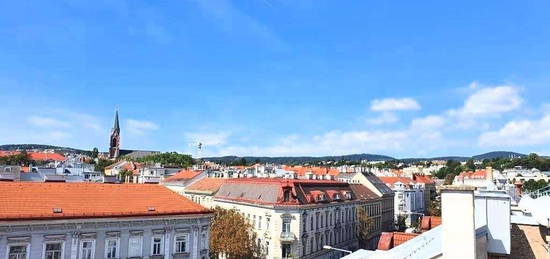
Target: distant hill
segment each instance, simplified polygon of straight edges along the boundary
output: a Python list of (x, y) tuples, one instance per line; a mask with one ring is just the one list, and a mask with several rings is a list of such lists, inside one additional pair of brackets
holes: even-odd
[(395, 158), (389, 156), (373, 154), (350, 154), (352, 155), (334, 156), (328, 156), (314, 157), (310, 156), (292, 157), (266, 157), (246, 156), (242, 157), (236, 156), (210, 157), (204, 158), (206, 160), (218, 163), (229, 164), (235, 161), (239, 160), (243, 158), (248, 162), (272, 163), (281, 164), (298, 164), (315, 162), (326, 161), (339, 161), (341, 160), (357, 162), (364, 160), (373, 161), (382, 161), (395, 160)]
[(393, 157), (383, 155), (371, 154), (355, 154), (339, 156), (328, 156), (314, 157), (310, 156), (296, 157), (264, 157), (246, 156), (242, 157), (236, 156), (208, 157), (203, 159), (218, 163), (229, 164), (244, 158), (248, 163), (257, 161), (261, 163), (290, 164), (299, 164), (323, 161), (338, 161), (342, 160), (347, 161), (358, 162), (363, 160), (374, 161), (382, 161), (399, 160), (408, 163), (430, 160), (454, 160), (463, 162), (471, 159), (478, 160), (500, 158), (520, 157), (524, 157), (527, 155), (518, 153), (505, 151), (495, 151), (470, 157), (462, 156), (448, 156), (425, 158), (407, 158), (397, 159)]
[(49, 145), (37, 144), (8, 144), (4, 145), (0, 145), (0, 150), (12, 151), (19, 150), (32, 150), (36, 149), (39, 150), (51, 149), (61, 153), (82, 153), (87, 152), (87, 151), (79, 149)]
[(498, 158), (522, 158), (527, 156), (527, 155), (519, 153), (506, 151), (492, 151), (494, 152), (490, 152), (478, 155), (471, 157), (475, 160), (493, 159)]

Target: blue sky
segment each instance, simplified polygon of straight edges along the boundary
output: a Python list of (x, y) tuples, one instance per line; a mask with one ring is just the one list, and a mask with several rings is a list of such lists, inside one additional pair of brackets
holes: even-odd
[(550, 154), (550, 21), (548, 1), (460, 1), (453, 2), (385, 1), (258, 0), (242, 1), (206, 0), (184, 1), (9, 1), (0, 10), (0, 89), (2, 98), (0, 143), (43, 143), (89, 149), (95, 146), (106, 151), (115, 107), (120, 107), (123, 148), (193, 152), (192, 143), (204, 142), (204, 155), (335, 155), (355, 153), (378, 153), (398, 157), (452, 155), (470, 155), (493, 150), (507, 150)]

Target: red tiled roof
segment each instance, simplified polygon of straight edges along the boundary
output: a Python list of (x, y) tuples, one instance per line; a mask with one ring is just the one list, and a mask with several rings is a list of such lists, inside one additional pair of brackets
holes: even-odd
[[(63, 161), (67, 159), (62, 155), (57, 153), (36, 152), (28, 152), (29, 159), (37, 161)], [(0, 151), (0, 156), (6, 156), (19, 154), (22, 152), (16, 151)]]
[(377, 249), (380, 250), (390, 250), (393, 246), (393, 232), (382, 232), (379, 240)]
[(431, 179), (431, 177), (424, 175), (414, 175), (414, 180), (419, 183), (428, 184), (432, 184), (436, 183)]
[(197, 176), (203, 172), (202, 170), (193, 170), (183, 169), (174, 175), (165, 179), (164, 181), (166, 182), (184, 180), (188, 180), (193, 178)]
[(485, 179), (487, 174), (486, 170), (479, 170), (475, 171), (465, 171), (460, 173), (457, 177), (460, 179)]
[(380, 237), (377, 249), (380, 250), (389, 250), (406, 242), (414, 238), (420, 234), (413, 233), (395, 232), (382, 232), (381, 237)]
[(394, 247), (404, 243), (414, 238), (420, 234), (414, 233), (408, 233), (398, 232), (394, 232), (393, 239), (393, 243)]
[(204, 178), (192, 184), (186, 188), (186, 190), (193, 191), (203, 191), (216, 192), (221, 186), (221, 185), (225, 183), (228, 179), (222, 178)]
[(339, 172), (336, 168), (320, 167), (300, 166), (289, 166), (285, 165), (281, 168), (287, 171), (292, 171), (296, 173), (296, 175), (301, 176), (305, 176), (307, 172), (308, 173), (311, 173), (315, 175), (326, 175), (328, 174), (334, 176), (338, 176)]
[(387, 185), (392, 185), (398, 182), (409, 185), (409, 184), (413, 184), (415, 183), (412, 179), (405, 177), (379, 177), (380, 180)]
[(421, 229), (422, 231), (426, 231), (438, 226), (441, 225), (442, 221), (442, 219), (441, 217), (433, 216), (423, 216), (422, 218), (421, 225)]
[[(120, 217), (195, 214), (209, 213), (209, 210), (172, 191), (160, 185), (126, 184), (113, 185), (109, 184), (85, 183), (46, 183), (20, 182), (18, 183), (0, 183), (0, 220), (39, 220), (52, 219), (85, 218)], [(54, 213), (54, 209), (61, 209), (62, 213)]]

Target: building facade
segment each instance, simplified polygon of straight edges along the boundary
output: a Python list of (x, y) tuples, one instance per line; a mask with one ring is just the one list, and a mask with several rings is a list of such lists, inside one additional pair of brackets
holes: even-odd
[(32, 259), (36, 258), (53, 259), (135, 258), (208, 258), (209, 226), (212, 212), (158, 185), (116, 185), (80, 183), (0, 183), (0, 202), (9, 206), (0, 208), (0, 258)]
[(339, 248), (353, 250), (359, 247), (357, 235), (358, 220), (357, 215), (358, 209), (366, 209), (368, 215), (374, 221), (369, 239), (366, 243), (376, 244), (377, 238), (375, 232), (379, 234), (382, 223), (381, 219), (382, 205), (381, 199), (375, 194), (363, 187), (360, 192), (351, 188), (349, 184), (331, 180), (308, 180), (273, 178), (243, 178), (239, 179), (228, 179), (220, 188), (214, 198), (214, 204), (223, 208), (237, 210), (251, 223), (258, 237), (258, 242), (263, 248), (263, 252), (266, 258), (340, 258), (344, 254), (331, 250), (323, 249), (324, 244)]

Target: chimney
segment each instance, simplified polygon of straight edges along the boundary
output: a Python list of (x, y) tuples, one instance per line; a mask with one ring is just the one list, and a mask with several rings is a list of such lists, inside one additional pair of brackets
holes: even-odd
[(493, 171), (492, 167), (488, 166), (487, 168), (486, 166), (486, 180), (491, 181), (493, 181)]
[(441, 198), (442, 228), (443, 232), (442, 236), (443, 258), (447, 259), (476, 258), (476, 235), (475, 230), (474, 187), (465, 185), (455, 186), (451, 185), (442, 187), (441, 192)]

